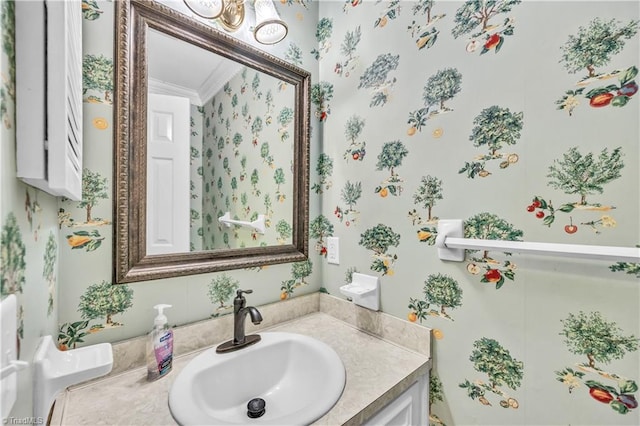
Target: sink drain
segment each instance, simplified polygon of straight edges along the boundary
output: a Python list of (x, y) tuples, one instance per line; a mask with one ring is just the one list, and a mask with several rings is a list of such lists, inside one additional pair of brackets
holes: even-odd
[(250, 418), (258, 418), (265, 414), (266, 410), (265, 408), (266, 404), (262, 398), (254, 398), (249, 401), (247, 405), (247, 416)]

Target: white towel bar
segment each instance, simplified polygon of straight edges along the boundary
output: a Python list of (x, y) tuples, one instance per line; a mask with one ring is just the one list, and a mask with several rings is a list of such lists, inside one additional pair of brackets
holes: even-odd
[(441, 260), (464, 261), (464, 249), (477, 250), (486, 250), (516, 253), (525, 253), (561, 257), (580, 258), (621, 262), (629, 262), (636, 263), (640, 262), (640, 248), (567, 244), (530, 242), (499, 240), (488, 240), (463, 238), (463, 225), (462, 220), (440, 220), (438, 226), (438, 234), (436, 241), (439, 256)]
[(230, 212), (226, 212), (223, 216), (219, 217), (219, 222), (227, 226), (227, 227), (231, 227), (231, 225), (235, 225), (255, 229), (258, 233), (263, 234), (265, 233), (265, 216), (261, 214), (258, 215), (258, 219), (252, 222), (236, 220), (231, 219)]

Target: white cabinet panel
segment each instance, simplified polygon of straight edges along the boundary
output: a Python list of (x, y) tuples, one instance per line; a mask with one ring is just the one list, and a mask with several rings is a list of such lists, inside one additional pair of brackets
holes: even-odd
[(415, 426), (428, 424), (428, 374), (423, 376), (398, 397), (387, 405), (371, 418), (362, 425), (366, 426)]
[(15, 1), (16, 109), (16, 175), (26, 183), (56, 196), (63, 196), (73, 200), (82, 200), (83, 147), (82, 140), (83, 129), (82, 28), (82, 6), (79, 0)]

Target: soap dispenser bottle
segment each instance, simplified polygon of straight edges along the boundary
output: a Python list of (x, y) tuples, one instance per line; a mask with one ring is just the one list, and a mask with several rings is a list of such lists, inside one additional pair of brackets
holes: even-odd
[(170, 308), (172, 305), (164, 304), (160, 304), (153, 307), (159, 312), (154, 321), (154, 326), (148, 336), (147, 349), (147, 380), (152, 381), (164, 376), (170, 372), (172, 368), (173, 354), (173, 332), (168, 325), (167, 318), (162, 311), (166, 308)]

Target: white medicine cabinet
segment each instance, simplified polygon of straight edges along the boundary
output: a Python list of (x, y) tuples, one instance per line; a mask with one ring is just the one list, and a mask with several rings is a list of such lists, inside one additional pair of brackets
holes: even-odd
[(80, 0), (15, 1), (16, 61), (16, 136), (17, 176), (26, 183), (56, 196), (61, 196), (80, 201), (82, 197), (82, 37), (82, 6)]

